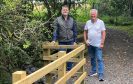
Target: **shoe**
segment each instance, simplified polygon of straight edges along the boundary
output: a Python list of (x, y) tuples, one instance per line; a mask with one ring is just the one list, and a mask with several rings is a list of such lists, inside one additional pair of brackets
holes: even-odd
[(90, 72), (89, 76), (96, 76), (98, 74), (95, 72)]
[(104, 81), (104, 77), (103, 73), (99, 73), (98, 77), (99, 79), (99, 81)]
[(68, 67), (67, 66), (66, 71), (69, 71), (73, 68)]

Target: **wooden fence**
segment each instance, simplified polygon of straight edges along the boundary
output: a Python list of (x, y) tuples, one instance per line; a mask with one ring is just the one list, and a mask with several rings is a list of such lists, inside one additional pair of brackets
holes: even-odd
[[(35, 82), (41, 78), (45, 76), (46, 78), (46, 84), (52, 84), (51, 81), (52, 81), (51, 79), (52, 75), (50, 74), (57, 74), (58, 80), (53, 84), (66, 84), (66, 81), (76, 74), (79, 74), (79, 78), (78, 76), (77, 78), (74, 82), (74, 84), (84, 84), (85, 82), (85, 78), (87, 73), (85, 72), (84, 67), (84, 66), (86, 62), (86, 58), (85, 60), (84, 55), (85, 46), (84, 44), (74, 45), (65, 45), (51, 44), (49, 43), (45, 44), (44, 42), (43, 47), (42, 45), (44, 51), (43, 52), (44, 67), (43, 67), (40, 69), (36, 71), (29, 75), (28, 74), (27, 76), (25, 71), (17, 71), (12, 74), (12, 80), (13, 84), (31, 84)], [(52, 54), (51, 50), (56, 49), (61, 49), (59, 48), (68, 49), (74, 49), (71, 52), (67, 53), (65, 52), (67, 51), (60, 51), (56, 53)], [(66, 63), (68, 62), (72, 62), (76, 65), (69, 71), (66, 71)]]

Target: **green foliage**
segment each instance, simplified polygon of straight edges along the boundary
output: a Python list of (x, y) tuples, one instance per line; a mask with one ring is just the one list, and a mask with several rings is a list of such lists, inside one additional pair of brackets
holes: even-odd
[(118, 19), (118, 25), (127, 26), (133, 25), (133, 17), (129, 17), (119, 16)]
[(78, 20), (76, 21), (82, 22), (86, 22), (89, 18), (89, 12), (85, 9), (81, 8), (83, 9), (78, 9), (77, 12), (78, 15), (76, 19)]
[(106, 27), (111, 28), (116, 30), (120, 30), (124, 32), (127, 32), (130, 37), (132, 37), (133, 35), (133, 25), (125, 26), (120, 26), (110, 25)]
[(133, 2), (130, 0), (108, 0), (110, 1), (106, 0), (101, 0), (101, 2), (99, 4), (99, 9), (98, 7), (100, 17), (102, 17), (102, 18), (105, 22), (109, 24), (122, 25), (131, 25), (133, 20), (130, 18), (132, 18), (131, 15), (131, 10), (132, 8), (130, 7), (133, 7)]
[[(85, 10), (87, 9), (83, 8), (75, 8), (77, 9), (72, 9), (70, 13), (71, 16), (78, 22), (86, 22), (89, 18), (89, 12)], [(89, 10), (88, 8), (87, 10)]]
[(114, 24), (115, 23), (114, 18), (115, 17), (111, 17), (106, 15), (99, 18), (101, 19), (107, 24)]
[[(14, 71), (19, 70), (25, 70), (24, 66), (28, 64), (39, 68), (43, 66), (42, 57), (41, 58), (42, 51), (42, 47), (41, 49), (42, 43), (43, 41), (50, 40), (52, 35), (52, 29), (50, 29), (45, 26), (47, 22), (42, 21), (42, 19), (38, 20), (39, 19), (31, 19), (33, 18), (32, 14), (32, 10), (31, 3), (24, 4), (24, 2), (20, 0), (20, 3), (14, 1), (13, 3), (10, 3), (10, 0), (7, 2), (2, 3), (3, 7), (1, 8), (0, 15), (0, 55), (0, 83), (4, 84), (8, 84), (11, 83), (11, 75)], [(14, 8), (9, 8), (12, 6)], [(3, 1), (7, 1), (9, 0), (5, 0)], [(14, 4), (15, 2), (15, 5), (11, 5)]]
[(34, 9), (33, 14), (32, 18), (38, 20), (46, 20), (46, 10), (44, 9), (43, 11), (39, 11), (35, 10)]
[(9, 10), (14, 10), (15, 9), (17, 4), (21, 2), (21, 0), (14, 0), (16, 1), (10, 0), (2, 0), (0, 3), (0, 10), (1, 8), (0, 13), (1, 15), (3, 12), (7, 12)]
[(133, 24), (133, 18), (131, 17), (118, 16), (117, 18), (117, 22), (116, 23), (116, 18), (114, 17), (109, 16), (105, 15), (106, 16), (102, 16), (101, 19), (107, 24), (113, 24), (117, 23), (117, 25), (128, 26)]

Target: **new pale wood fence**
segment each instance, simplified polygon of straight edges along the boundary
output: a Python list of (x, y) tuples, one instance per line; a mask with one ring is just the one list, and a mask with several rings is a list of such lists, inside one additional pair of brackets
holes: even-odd
[[(85, 82), (85, 78), (87, 73), (85, 72), (84, 67), (84, 66), (86, 62), (86, 58), (85, 60), (84, 55), (85, 46), (84, 44), (74, 45), (64, 45), (52, 44), (48, 43), (46, 44), (44, 43), (42, 47), (43, 47), (44, 50), (43, 55), (44, 64), (45, 66), (29, 75), (28, 74), (27, 76), (25, 71), (17, 71), (12, 74), (12, 80), (13, 84), (31, 84), (35, 82), (41, 78), (45, 76), (46, 76), (46, 82), (47, 84), (51, 84), (51, 80), (52, 78), (51, 74), (57, 74), (58, 78), (58, 80), (53, 84), (66, 84), (66, 81), (76, 74), (80, 74), (79, 76), (74, 83), (75, 84), (84, 84)], [(74, 49), (71, 52), (67, 53), (64, 51), (60, 51), (57, 53), (51, 55), (51, 50), (56, 49), (61, 49), (59, 48), (70, 49)], [(66, 63), (69, 62), (73, 62), (75, 63), (75, 67), (74, 65), (73, 67), (70, 71), (66, 71)]]

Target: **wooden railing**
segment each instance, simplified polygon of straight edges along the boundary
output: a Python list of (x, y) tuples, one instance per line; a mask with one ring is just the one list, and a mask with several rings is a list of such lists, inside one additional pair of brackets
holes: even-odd
[[(44, 48), (43, 57), (45, 66), (29, 75), (26, 76), (26, 72), (24, 71), (18, 71), (14, 72), (12, 76), (13, 76), (12, 79), (13, 84), (31, 84), (35, 82), (41, 78), (45, 76), (46, 76), (46, 80), (47, 84), (51, 84), (51, 74), (57, 74), (58, 76), (58, 80), (54, 83), (57, 84), (66, 84), (66, 81), (76, 74), (80, 74), (80, 75), (76, 81), (75, 80), (74, 84), (82, 84), (80, 83), (84, 84), (85, 81), (84, 80), (86, 76), (86, 73), (84, 69), (84, 66), (86, 62), (86, 58), (85, 60), (84, 55), (85, 46), (84, 44), (74, 45), (63, 45), (53, 44), (55, 45), (49, 44), (43, 44), (43, 50)], [(57, 53), (51, 55), (51, 50), (55, 49), (59, 49), (61, 48), (70, 49), (74, 49), (71, 52), (67, 53), (64, 51), (60, 51)], [(76, 64), (71, 70), (67, 72), (66, 69), (66, 62), (74, 62)]]

